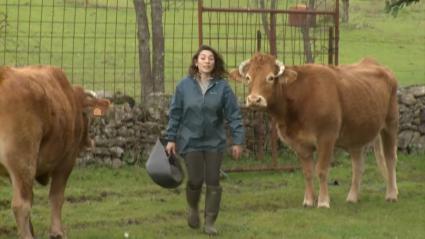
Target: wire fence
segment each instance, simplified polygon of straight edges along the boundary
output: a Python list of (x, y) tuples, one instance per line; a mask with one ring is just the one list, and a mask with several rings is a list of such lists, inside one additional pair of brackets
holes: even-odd
[[(50, 64), (59, 66), (65, 70), (73, 84), (80, 84), (89, 89), (119, 92), (135, 97), (138, 101), (141, 97), (138, 50), (137, 27), (133, 0), (0, 0), (0, 64), (7, 65)], [(236, 67), (238, 63), (247, 58), (258, 49), (258, 31), (261, 36), (261, 50), (267, 52), (272, 50), (268, 31), (265, 26), (274, 22), (276, 55), (287, 64), (298, 64), (312, 60), (319, 63), (329, 63), (329, 50), (335, 53), (333, 60), (337, 57), (338, 43), (334, 42), (334, 49), (329, 48), (329, 37), (337, 42), (338, 38), (335, 27), (335, 16), (328, 13), (314, 15), (314, 27), (310, 27), (307, 31), (311, 54), (306, 56), (305, 33), (301, 27), (290, 23), (290, 11), (295, 6), (315, 2), (314, 11), (331, 12), (336, 8), (337, 0), (300, 1), (296, 0), (207, 0), (203, 1), (203, 17), (199, 18), (199, 0), (162, 0), (165, 47), (165, 93), (172, 93), (178, 80), (186, 74), (193, 53), (199, 45), (201, 28), (203, 43), (210, 44), (221, 52), (229, 68)], [(425, 73), (422, 69), (401, 72), (407, 76), (422, 77)], [(216, 9), (274, 9), (276, 12), (234, 11)], [(334, 36), (328, 35), (333, 26)], [(147, 0), (148, 14), (151, 0)], [(364, 44), (374, 44), (370, 40)]]
[[(137, 27), (134, 8), (132, 0), (66, 0), (62, 1), (44, 0), (0, 0), (0, 60), (2, 65), (50, 64), (59, 66), (65, 70), (73, 84), (79, 84), (90, 89), (112, 91), (118, 91), (140, 99), (140, 84), (138, 52)], [(173, 82), (184, 74), (189, 63), (188, 57), (197, 47), (195, 28), (196, 24), (195, 18), (196, 10), (194, 1), (179, 1), (165, 0), (163, 4), (164, 29), (166, 52), (165, 60), (166, 64), (166, 82)], [(174, 84), (167, 84), (166, 92), (172, 92)]]
[[(140, 85), (137, 30), (133, 0), (0, 0), (0, 60), (2, 65), (49, 64), (59, 66), (65, 70), (73, 84), (79, 84), (94, 90), (117, 91), (140, 99)], [(188, 0), (163, 0), (163, 16), (165, 47), (165, 93), (172, 93), (176, 82), (186, 73), (193, 53), (199, 45), (198, 8), (198, 1)], [(257, 31), (263, 32), (264, 51), (268, 51), (268, 34), (262, 30), (261, 14), (206, 12), (203, 17), (205, 23), (202, 27), (205, 38), (205, 43), (210, 44), (222, 52), (229, 67), (235, 67), (237, 63), (245, 59), (255, 51)], [(212, 8), (259, 8), (259, 1), (242, 0), (232, 1), (217, 1), (209, 0), (204, 2), (204, 6)], [(277, 1), (276, 9), (286, 9), (298, 1)], [(281, 30), (287, 19), (281, 16), (276, 26)], [(327, 33), (326, 28), (312, 40), (317, 41)], [(266, 0), (264, 8), (270, 8), (271, 0)], [(297, 37), (295, 33), (288, 34), (282, 30), (276, 34), (285, 34)], [(301, 44), (295, 40), (290, 44)], [(229, 42), (233, 42), (233, 46), (229, 48)], [(303, 49), (298, 49), (300, 56)], [(231, 31), (236, 34), (230, 36)]]
[(3, 0), (0, 7), (6, 11), (6, 24), (2, 31), (3, 47), (2, 56), (3, 64), (21, 65), (34, 64), (53, 64), (65, 69), (71, 81), (76, 84), (80, 84), (93, 89), (121, 90), (135, 94), (134, 87), (137, 77), (135, 69), (138, 69), (137, 59), (134, 11), (129, 1), (125, 1), (125, 5), (120, 1), (64, 1), (56, 1), (34, 0), (30, 1), (16, 0)]

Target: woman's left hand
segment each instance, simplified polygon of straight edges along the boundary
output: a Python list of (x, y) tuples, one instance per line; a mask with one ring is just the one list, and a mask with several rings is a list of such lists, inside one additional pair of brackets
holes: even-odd
[(232, 148), (232, 154), (233, 158), (237, 160), (241, 156), (242, 150), (242, 149), (241, 145), (233, 145)]

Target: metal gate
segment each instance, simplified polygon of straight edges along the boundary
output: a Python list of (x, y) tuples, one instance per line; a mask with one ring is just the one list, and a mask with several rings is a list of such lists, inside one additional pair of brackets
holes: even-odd
[[(241, 7), (238, 0), (235, 6), (222, 6), (220, 1), (200, 1), (198, 3), (198, 33), (199, 45), (204, 44), (212, 45), (223, 55), (229, 68), (236, 68), (237, 64), (248, 58), (257, 51), (267, 52), (273, 55), (286, 64), (292, 65), (308, 63), (338, 64), (339, 26), (339, 0), (335, 0), (330, 3), (323, 1), (308, 0), (307, 3), (298, 1), (279, 1), (275, 0), (265, 1), (255, 1), (259, 6), (250, 6), (248, 0), (247, 7)], [(226, 169), (226, 171), (294, 170), (294, 166), (282, 165), (278, 164), (278, 142), (274, 119), (269, 119), (266, 114), (243, 108), (244, 116), (248, 118), (249, 123), (245, 124), (247, 131), (247, 148), (253, 151), (258, 160), (263, 160), (266, 151), (271, 153), (271, 163), (245, 167), (237, 167)], [(242, 103), (247, 91), (243, 85), (234, 83), (233, 88)], [(271, 7), (266, 7), (267, 3)]]

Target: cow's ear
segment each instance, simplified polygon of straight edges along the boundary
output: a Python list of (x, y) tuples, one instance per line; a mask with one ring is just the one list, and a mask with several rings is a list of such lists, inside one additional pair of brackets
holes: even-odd
[(240, 74), (239, 69), (232, 69), (229, 73), (229, 79), (234, 80), (239, 82), (243, 82), (243, 76)]
[(91, 106), (91, 115), (96, 117), (103, 116), (105, 115), (108, 110), (111, 103), (109, 100), (105, 99), (92, 98), (90, 101), (89, 105)]
[(285, 69), (284, 72), (280, 78), (279, 76), (279, 83), (283, 84), (288, 85), (292, 84), (297, 78), (297, 72), (291, 69)]
[(80, 106), (85, 113), (92, 116), (104, 116), (109, 108), (111, 104), (111, 102), (107, 99), (97, 98), (94, 92), (88, 91), (83, 88), (79, 86), (75, 86), (74, 88), (74, 92), (77, 101)]

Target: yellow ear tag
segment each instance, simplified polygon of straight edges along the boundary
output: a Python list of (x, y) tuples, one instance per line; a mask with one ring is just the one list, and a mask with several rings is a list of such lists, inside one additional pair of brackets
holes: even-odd
[(96, 107), (96, 108), (93, 109), (93, 115), (96, 116), (102, 116), (102, 110), (101, 109)]

